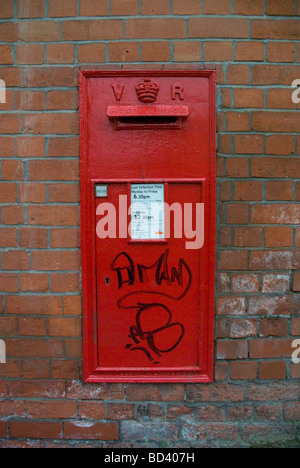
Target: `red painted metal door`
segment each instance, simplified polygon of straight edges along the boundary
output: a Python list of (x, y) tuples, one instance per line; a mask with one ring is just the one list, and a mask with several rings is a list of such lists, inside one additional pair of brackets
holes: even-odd
[(213, 379), (213, 343), (215, 247), (215, 74), (209, 71), (147, 72), (123, 71), (119, 72), (81, 72), (81, 186), (83, 305), (84, 309), (84, 378), (86, 382), (186, 382), (207, 382)]

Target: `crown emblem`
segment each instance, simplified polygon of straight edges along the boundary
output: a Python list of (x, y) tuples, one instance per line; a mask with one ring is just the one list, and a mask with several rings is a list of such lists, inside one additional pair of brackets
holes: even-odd
[(158, 93), (160, 88), (159, 87), (156, 83), (151, 82), (150, 78), (146, 78), (143, 83), (139, 83), (136, 87), (136, 90), (138, 98), (141, 102), (146, 103), (151, 103), (156, 101)]

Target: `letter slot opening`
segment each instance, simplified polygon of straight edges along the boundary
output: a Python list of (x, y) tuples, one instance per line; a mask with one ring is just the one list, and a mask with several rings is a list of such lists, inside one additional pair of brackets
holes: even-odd
[(187, 118), (189, 114), (188, 106), (168, 106), (158, 105), (156, 106), (108, 106), (107, 111), (107, 116), (114, 124), (116, 129), (159, 129), (166, 128), (170, 129), (175, 128), (181, 128), (182, 118)]

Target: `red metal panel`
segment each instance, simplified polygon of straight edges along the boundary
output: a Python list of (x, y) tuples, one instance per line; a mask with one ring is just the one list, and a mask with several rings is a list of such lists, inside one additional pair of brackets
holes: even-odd
[[(213, 377), (213, 354), (215, 259), (216, 158), (215, 153), (215, 73), (211, 71), (83, 71), (80, 78), (81, 168), (82, 277), (84, 320), (84, 381), (89, 382), (210, 382)], [(132, 232), (128, 227), (137, 214), (130, 214), (130, 193), (141, 193), (141, 198), (151, 198), (147, 191), (155, 193), (155, 186), (167, 207), (177, 207), (184, 228), (187, 207), (204, 206), (203, 230), (204, 242), (197, 248), (187, 248), (191, 235), (183, 229), (181, 237), (176, 231), (180, 219), (163, 210), (170, 223), (168, 237), (166, 218), (153, 237), (131, 238)], [(105, 204), (115, 210), (115, 235), (100, 239), (98, 229), (103, 221)], [(116, 126), (114, 120), (129, 117), (125, 125)], [(174, 126), (171, 117), (180, 118), (180, 125)], [(95, 194), (95, 186), (99, 186), (99, 198)], [(195, 223), (189, 227), (195, 230)]]

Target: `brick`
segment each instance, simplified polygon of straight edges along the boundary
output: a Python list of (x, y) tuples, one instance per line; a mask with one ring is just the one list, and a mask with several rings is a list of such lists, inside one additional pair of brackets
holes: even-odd
[(271, 109), (294, 109), (295, 107), (294, 103), (292, 102), (291, 95), (291, 90), (289, 89), (277, 89), (271, 88), (267, 90), (267, 107)]
[(215, 41), (217, 42), (213, 41), (212, 42), (208, 42), (204, 43), (204, 56), (206, 61), (232, 61), (233, 57), (233, 45), (231, 41), (221, 41), (223, 42)]
[(264, 107), (264, 99), (263, 90), (259, 89), (252, 88), (236, 88), (234, 91), (234, 104), (236, 108), (260, 108)]
[(0, 421), (0, 437), (3, 438), (7, 438), (8, 436), (8, 422), (4, 421)]
[[(0, 290), (4, 292), (17, 292), (19, 288), (18, 283), (19, 283), (18, 279), (18, 275), (14, 274), (9, 274), (1, 273), (0, 276)], [(2, 334), (1, 331), (0, 334)]]
[(300, 71), (300, 67), (295, 65), (254, 65), (252, 68), (252, 85), (270, 85), (279, 83), (283, 85), (287, 85), (290, 86), (293, 81)]
[(71, 274), (69, 273), (63, 273), (61, 274), (51, 274), (51, 291), (54, 292), (78, 292), (80, 288), (79, 285), (79, 275), (76, 273)]
[(27, 203), (45, 203), (46, 201), (46, 185), (42, 184), (26, 183), (22, 184), (19, 184), (18, 187), (19, 198), (20, 202)]
[(108, 12), (108, 6), (106, 2), (100, 2), (97, 0), (80, 0), (80, 10), (79, 12), (80, 16), (106, 16)]
[(293, 246), (293, 228), (289, 227), (285, 227), (281, 226), (283, 227), (266, 227), (264, 228), (265, 238), (265, 247), (289, 247)]
[(246, 398), (253, 401), (278, 401), (282, 402), (284, 400), (296, 400), (297, 402), (298, 397), (296, 396), (297, 392), (296, 385), (290, 382), (282, 382), (278, 383), (271, 383), (263, 384), (251, 383), (248, 387), (246, 393)]
[(24, 70), (24, 87), (69, 87), (78, 85), (78, 78), (77, 69), (70, 67), (51, 67), (48, 66), (44, 67), (29, 67)]
[(288, 319), (282, 318), (276, 318), (270, 317), (272, 318), (264, 318), (260, 320), (260, 336), (265, 337), (284, 337), (288, 335), (288, 330), (289, 326)]
[(42, 228), (25, 227), (19, 229), (19, 243), (20, 247), (31, 248), (47, 248), (48, 244), (47, 234), (47, 230)]
[[(250, 358), (260, 358), (291, 357), (291, 339), (278, 339), (272, 338), (274, 339), (255, 339), (250, 341)], [(277, 360), (277, 365), (279, 366), (280, 362)]]
[(50, 244), (52, 248), (78, 248), (80, 244), (79, 231), (78, 229), (67, 228), (63, 228), (57, 229), (53, 228), (52, 230), (51, 228), (51, 242)]
[(24, 224), (25, 219), (24, 212), (24, 207), (21, 205), (14, 205), (10, 206), (4, 206), (2, 209), (2, 216), (3, 224), (16, 225), (20, 224)]
[(79, 138), (72, 136), (70, 137), (49, 137), (48, 142), (48, 156), (51, 157), (75, 156), (79, 157)]
[(76, 403), (72, 401), (30, 401), (26, 402), (26, 406), (27, 414), (30, 418), (39, 419), (68, 419), (76, 417)]
[(49, 0), (49, 7), (48, 16), (51, 17), (72, 17), (77, 15), (77, 0), (70, 0), (66, 3), (62, 2), (59, 0)]
[(63, 64), (74, 63), (75, 53), (75, 48), (74, 44), (66, 44), (60, 43), (58, 44), (51, 44), (47, 45), (47, 63), (50, 64), (59, 64), (59, 63)]
[(263, 135), (235, 135), (234, 140), (235, 149), (235, 153), (240, 154), (263, 154), (264, 150), (264, 139)]
[(42, 439), (58, 439), (62, 437), (62, 423), (56, 422), (39, 422), (17, 421), (12, 421), (10, 424), (10, 434), (12, 438)]
[(229, 84), (248, 85), (249, 83), (249, 67), (248, 65), (240, 64), (230, 64), (228, 65), (227, 78), (227, 83)]
[(4, 114), (0, 115), (0, 133), (5, 134), (7, 134), (20, 133), (22, 129), (22, 118), (20, 115), (10, 114)]
[(19, 295), (17, 296), (11, 295), (6, 298), (6, 314), (35, 315), (62, 315), (62, 301), (60, 297), (56, 296), (47, 296), (43, 295), (39, 296), (35, 295)]
[(47, 110), (78, 110), (78, 93), (72, 90), (68, 91), (56, 91), (55, 90), (47, 92)]
[(43, 45), (39, 44), (21, 44), (16, 46), (16, 64), (23, 65), (31, 65), (29, 64), (36, 65), (44, 63), (44, 49)]
[(254, 157), (251, 161), (251, 165), (252, 177), (275, 178), (298, 178), (300, 175), (300, 162), (297, 158), (279, 157), (263, 157), (265, 158)]
[(257, 200), (258, 201), (262, 200), (262, 184), (261, 182), (251, 181), (242, 181), (238, 182), (235, 182), (234, 185), (235, 189), (234, 194), (234, 200), (239, 201), (253, 201)]
[(263, 43), (251, 41), (252, 42), (239, 42), (236, 44), (235, 53), (235, 60), (238, 61), (263, 61), (264, 59), (264, 47)]
[(29, 91), (25, 90), (27, 91), (21, 91), (16, 93), (17, 98), (16, 103), (16, 105), (17, 109), (26, 110), (44, 110), (45, 108), (45, 94), (44, 92), (34, 91)]
[(300, 223), (300, 209), (299, 205), (295, 204), (274, 204), (270, 205), (253, 205), (251, 211), (251, 223), (258, 224), (296, 224)]
[(83, 41), (87, 40), (91, 41), (117, 39), (123, 39), (123, 24), (122, 20), (116, 19), (109, 19), (104, 20), (84, 20), (68, 21), (64, 21), (62, 27), (63, 41)]
[(134, 62), (139, 60), (139, 46), (138, 42), (113, 42), (108, 45), (109, 61), (112, 62)]
[(9, 83), (11, 87), (15, 86), (17, 87), (22, 86), (22, 77), (21, 68), (17, 67), (2, 67), (1, 70), (1, 79), (2, 79), (7, 83)]
[(2, 179), (5, 180), (9, 180), (20, 181), (24, 179), (24, 165), (22, 161), (14, 160), (3, 160), (2, 163)]
[(242, 18), (211, 18), (189, 18), (189, 34), (191, 38), (197, 37), (202, 38), (210, 37), (217, 38), (245, 38), (249, 37), (249, 25), (247, 20)]
[[(166, 41), (153, 41), (149, 42), (141, 42), (141, 60), (146, 62), (161, 61), (170, 61), (170, 43)], [(179, 43), (175, 42), (174, 46)]]
[(271, 293), (288, 292), (290, 289), (290, 276), (286, 274), (283, 274), (277, 273), (275, 274), (264, 274), (262, 278), (262, 292), (265, 293)]
[(17, 9), (18, 17), (21, 18), (35, 18), (44, 17), (45, 13), (45, 4), (44, 0), (18, 0), (17, 5)]
[(71, 439), (104, 440), (118, 440), (118, 423), (92, 423), (86, 424), (81, 421), (76, 422), (64, 422), (64, 437), (67, 439)]
[(239, 247), (258, 247), (262, 246), (263, 236), (263, 229), (259, 227), (246, 226), (248, 227), (236, 227), (234, 230), (234, 246)]
[(299, 317), (295, 317), (293, 318), (292, 319), (292, 328), (291, 335), (295, 335), (294, 336), (300, 335), (300, 319)]
[(110, 13), (113, 17), (114, 15), (119, 16), (138, 15), (139, 13), (139, 0), (111, 0), (110, 7)]
[(0, 247), (17, 247), (17, 232), (16, 228), (10, 228), (4, 227), (6, 228), (1, 227), (0, 230)]
[(94, 63), (105, 62), (106, 60), (105, 44), (104, 43), (101, 43), (97, 44), (87, 44), (79, 45), (78, 48), (78, 58), (79, 62), (84, 63)]
[(271, 316), (282, 315), (287, 315), (291, 314), (296, 313), (299, 307), (299, 299), (298, 295), (272, 296), (263, 296), (251, 297), (249, 299), (249, 306), (248, 313), (253, 316), (256, 315), (260, 316), (265, 315)]
[(14, 63), (11, 47), (10, 45), (0, 45), (0, 64), (3, 65), (9, 65)]
[(266, 11), (267, 15), (277, 16), (295, 16), (296, 14), (296, 4), (293, 0), (289, 2), (283, 2), (279, 0), (267, 0), (266, 5)]
[(217, 344), (217, 359), (244, 359), (248, 357), (248, 348), (247, 341), (243, 340), (237, 340), (235, 341), (219, 341)]
[(106, 406), (104, 402), (96, 401), (79, 401), (78, 408), (78, 416), (82, 419), (105, 419), (106, 415)]
[(1, 8), (0, 14), (0, 18), (13, 18), (14, 16), (14, 9), (13, 0), (6, 0), (2, 7)]
[[(47, 320), (46, 318), (36, 317), (20, 317), (18, 320), (19, 327), (21, 336), (46, 336), (47, 334)], [(28, 365), (27, 370), (28, 372), (29, 367)]]
[(255, 274), (235, 274), (231, 276), (231, 288), (232, 292), (239, 293), (245, 292), (252, 293), (259, 292), (259, 276)]
[(45, 42), (60, 41), (60, 26), (58, 22), (50, 21), (26, 21), (18, 23), (18, 40), (24, 42)]
[(300, 26), (298, 20), (294, 20), (290, 19), (286, 20), (257, 19), (251, 21), (252, 38), (259, 39), (274, 39), (285, 40), (283, 39), (292, 40), (299, 40), (300, 36)]
[(48, 322), (49, 324), (49, 336), (58, 337), (72, 337), (76, 336), (76, 323), (74, 318), (69, 318), (71, 317), (66, 318), (58, 317), (50, 317)]
[(257, 363), (252, 361), (237, 361), (231, 363), (231, 372), (230, 376), (232, 380), (253, 380), (257, 378)]
[(250, 253), (250, 257), (249, 266), (251, 270), (288, 270), (297, 268), (299, 261), (296, 254), (291, 251), (273, 251), (268, 250), (264, 251), (254, 251)]
[(240, 271), (247, 270), (248, 268), (248, 259), (247, 252), (245, 251), (239, 250), (241, 251), (234, 250), (236, 251), (220, 251), (219, 268), (221, 270), (235, 270)]
[(78, 134), (78, 116), (75, 114), (58, 114), (52, 113), (50, 114), (26, 114), (24, 117), (24, 129), (26, 133), (33, 134)]
[(81, 367), (79, 362), (74, 360), (60, 360), (54, 361), (53, 359), (51, 363), (52, 365), (52, 377), (56, 379), (80, 379), (81, 377)]
[(79, 184), (66, 184), (60, 183), (62, 184), (49, 184), (49, 202), (52, 203), (56, 202), (67, 203), (67, 202), (71, 203), (75, 203), (80, 201), (80, 195)]
[(245, 299), (244, 297), (237, 297), (225, 296), (220, 298), (219, 298), (217, 302), (217, 315), (226, 316), (240, 315), (244, 315), (246, 310)]
[(19, 29), (17, 24), (16, 23), (8, 22), (3, 22), (0, 26), (0, 41), (3, 42), (14, 42), (18, 40), (19, 33)]
[(181, 62), (191, 61), (192, 62), (196, 60), (200, 61), (202, 58), (202, 47), (200, 42), (196, 41), (177, 41), (173, 43), (173, 52), (174, 60)]
[(153, 384), (143, 384), (145, 385), (138, 384), (134, 384), (126, 388), (126, 399), (129, 401), (143, 400), (156, 401), (182, 401), (184, 397), (184, 388), (182, 384), (177, 384), (170, 386), (163, 384), (158, 386)]
[(234, 203), (230, 204), (227, 204), (226, 209), (226, 223), (231, 225), (232, 224), (248, 224), (249, 218), (249, 206), (246, 204), (238, 203), (240, 204)]
[(28, 165), (29, 171), (29, 179), (34, 181), (38, 180), (69, 181), (78, 181), (79, 175), (78, 161), (72, 161), (50, 160), (46, 160), (44, 161), (29, 161)]
[(253, 0), (235, 0), (234, 5), (234, 13), (238, 15), (245, 15), (249, 16), (254, 15), (263, 15), (264, 13), (264, 0), (256, 0), (254, 3)]
[(28, 158), (37, 157), (44, 157), (45, 155), (45, 141), (44, 137), (23, 137), (19, 136), (21, 137), (17, 137), (17, 155), (20, 157), (30, 157)]
[(173, 43), (173, 53), (174, 59), (178, 62), (192, 62), (196, 60), (202, 60), (202, 51), (200, 42), (192, 41), (177, 41)]
[(267, 44), (267, 61), (272, 62), (280, 62), (278, 63), (287, 62), (295, 62), (296, 57), (296, 53), (295, 44), (287, 42), (271, 42)]
[(229, 177), (239, 177), (237, 178), (245, 177), (249, 177), (249, 160), (246, 158), (230, 158), (226, 159), (226, 176)]
[(218, 0), (204, 0), (204, 14), (221, 15), (230, 15), (232, 12), (232, 7), (231, 0), (224, 0), (221, 5)]
[(49, 281), (48, 274), (25, 274), (25, 273), (20, 275), (20, 288), (22, 292), (30, 291), (31, 292), (44, 292), (48, 291), (49, 287)]
[(16, 250), (10, 250), (12, 251), (4, 252), (3, 255), (3, 269), (6, 270), (29, 270), (30, 268), (30, 256), (26, 251), (20, 250), (14, 251)]
[(173, 14), (176, 15), (191, 15), (202, 14), (202, 11), (200, 2), (196, 0), (173, 0)]
[[(250, 127), (249, 118), (249, 114), (246, 112), (227, 112), (226, 116), (227, 122), (227, 131), (249, 131), (249, 125)], [(260, 139), (252, 136), (249, 137), (250, 142), (252, 142), (254, 137), (254, 141), (260, 141)]]
[(257, 321), (253, 320), (247, 320), (235, 319), (230, 321), (229, 334), (230, 338), (236, 339), (240, 339), (249, 337), (257, 335), (258, 329)]
[(293, 155), (295, 152), (295, 146), (294, 137), (291, 135), (269, 135), (267, 136), (266, 137), (266, 154), (271, 155), (269, 154), (278, 155)]
[(80, 262), (78, 252), (68, 251), (34, 251), (32, 254), (33, 269), (40, 271), (42, 270), (47, 271), (69, 270), (78, 271)]
[[(142, 0), (141, 7), (141, 11), (142, 15), (169, 15), (170, 11), (170, 4), (169, 0), (153, 0), (150, 2), (147, 0)], [(174, 8), (174, 4), (173, 7), (173, 12), (175, 15)]]
[(0, 157), (7, 157), (14, 156), (15, 154), (15, 141), (13, 137), (0, 137)]
[(15, 203), (17, 200), (17, 194), (16, 187), (17, 187), (15, 183), (0, 183), (0, 203)]
[(28, 225), (61, 226), (68, 226), (79, 225), (79, 210), (77, 206), (70, 206), (64, 205), (60, 206), (42, 205), (37, 206), (28, 206)]
[(174, 18), (140, 18), (136, 19), (128, 19), (126, 22), (126, 39), (169, 39), (186, 38), (186, 27), (184, 19)]
[(298, 272), (294, 274), (293, 285), (293, 291), (296, 292), (300, 292), (300, 273)]

